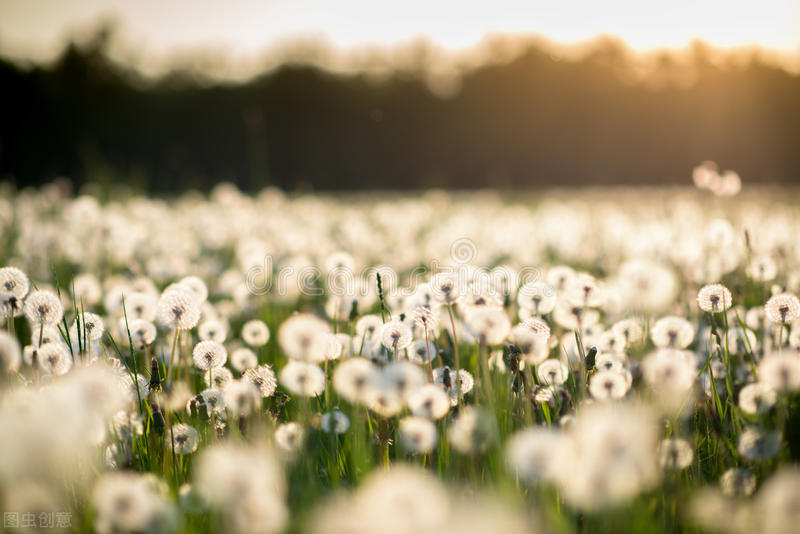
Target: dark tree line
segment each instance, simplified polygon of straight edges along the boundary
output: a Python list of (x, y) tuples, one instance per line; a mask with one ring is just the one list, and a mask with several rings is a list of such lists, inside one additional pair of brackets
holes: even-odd
[[(577, 61), (557, 60), (535, 45), (510, 63), (483, 66), (464, 75), (459, 92), (446, 99), (433, 95), (419, 76), (400, 74), (379, 84), (363, 76), (335, 75), (310, 66), (288, 65), (242, 84), (200, 84), (178, 73), (146, 83), (137, 74), (109, 61), (100, 46), (68, 46), (58, 61), (47, 67), (26, 68), (0, 60), (0, 175), (23, 187), (66, 175), (76, 182), (125, 183), (150, 191), (172, 191), (191, 187), (205, 190), (220, 180), (230, 180), (249, 190), (269, 184), (286, 188), (311, 187), (319, 189), (458, 187), (521, 187), (546, 185), (688, 183), (692, 167), (708, 158), (740, 173), (745, 182), (797, 182), (800, 178), (800, 78), (755, 60), (741, 67), (716, 67), (699, 53), (691, 67), (695, 79), (689, 86), (667, 83), (656, 89), (649, 83), (630, 80), (624, 60), (609, 46)], [(678, 69), (667, 56), (659, 73)]]

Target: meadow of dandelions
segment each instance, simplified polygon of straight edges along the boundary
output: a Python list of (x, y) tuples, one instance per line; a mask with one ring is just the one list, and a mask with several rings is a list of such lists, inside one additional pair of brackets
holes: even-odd
[(249, 196), (223, 184), (206, 197), (193, 193), (168, 200), (140, 197), (106, 200), (65, 194), (57, 187), (5, 192), (0, 201), (0, 497), (5, 520), (28, 519), (28, 528), (105, 533), (193, 532), (351, 534), (642, 532), (788, 533), (800, 530), (800, 299), (800, 216), (793, 196), (764, 190), (744, 194), (704, 166), (694, 179), (731, 193), (712, 195), (700, 190), (571, 192), (505, 199), (491, 193), (360, 196), (287, 196), (273, 189)]

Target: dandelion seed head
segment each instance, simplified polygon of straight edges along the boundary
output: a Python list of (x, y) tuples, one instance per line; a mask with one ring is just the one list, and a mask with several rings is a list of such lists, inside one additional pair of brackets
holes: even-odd
[(22, 353), (17, 339), (4, 331), (0, 331), (0, 371), (7, 374), (16, 372), (20, 367), (22, 359)]
[(247, 322), (242, 326), (241, 336), (245, 343), (252, 347), (260, 347), (266, 345), (270, 338), (270, 331), (266, 324), (260, 320), (255, 319)]
[(142, 319), (151, 322), (155, 321), (157, 317), (158, 307), (158, 297), (151, 293), (135, 292), (124, 296), (124, 312), (122, 316), (127, 316), (128, 321), (131, 322), (137, 319)]
[(217, 367), (209, 369), (211, 377), (209, 377), (209, 372), (203, 373), (204, 381), (207, 388), (217, 389), (224, 392), (228, 386), (232, 384), (234, 380), (232, 372), (228, 369), (224, 367)]
[(767, 319), (772, 323), (781, 324), (790, 324), (800, 318), (800, 300), (796, 295), (788, 293), (781, 293), (771, 297), (766, 303), (764, 308)]
[(364, 315), (356, 323), (356, 338), (359, 339), (371, 340), (380, 339), (380, 334), (383, 327), (383, 322), (379, 316), (373, 315)]
[(618, 400), (622, 398), (627, 394), (628, 388), (627, 377), (619, 371), (615, 370), (603, 370), (594, 374), (589, 381), (589, 391), (593, 398), (599, 400)]
[(723, 495), (727, 497), (746, 497), (751, 495), (755, 492), (756, 486), (756, 477), (752, 472), (744, 468), (729, 468), (720, 478), (720, 487)]
[(194, 364), (199, 370), (207, 370), (223, 366), (227, 360), (227, 351), (223, 345), (215, 341), (199, 341), (195, 346), (192, 352), (192, 356)]
[(569, 374), (567, 366), (559, 360), (555, 359), (547, 359), (538, 365), (536, 369), (537, 377), (542, 384), (553, 386), (560, 385), (567, 381)]
[(276, 534), (284, 529), (289, 519), (289, 512), (286, 502), (286, 485), (282, 471), (271, 450), (259, 445), (244, 445), (236, 443), (227, 443), (202, 450), (193, 468), (194, 487), (202, 498), (213, 508), (220, 512), (235, 532), (259, 532), (267, 534)]
[(533, 365), (537, 365), (544, 361), (549, 357), (550, 349), (547, 336), (542, 335), (523, 323), (512, 328), (508, 337), (508, 341), (520, 351), (520, 357), (526, 362)]
[(440, 419), (446, 415), (450, 409), (450, 398), (446, 392), (440, 386), (433, 384), (428, 384), (418, 389), (409, 397), (408, 402), (409, 411), (415, 416), (422, 417), (434, 420)]
[(287, 390), (296, 395), (308, 397), (314, 397), (319, 395), (324, 391), (326, 380), (324, 371), (316, 365), (301, 361), (291, 361), (280, 371), (280, 382)]
[(20, 300), (25, 298), (30, 288), (30, 283), (26, 274), (20, 269), (13, 267), (2, 267), (0, 270), (0, 293), (11, 295)]
[(25, 300), (24, 308), (24, 312), (29, 322), (36, 327), (40, 325), (54, 325), (61, 321), (63, 314), (63, 306), (61, 301), (57, 295), (48, 291), (41, 290), (30, 293)]
[(509, 469), (523, 481), (532, 484), (542, 481), (551, 481), (555, 480), (559, 466), (559, 453), (567, 440), (558, 432), (542, 428), (529, 428), (515, 433), (511, 438), (506, 446), (506, 461)]
[(85, 312), (80, 315), (78, 320), (72, 324), (71, 330), (73, 333), (73, 340), (79, 337), (82, 339), (85, 337), (92, 341), (96, 341), (100, 340), (105, 332), (105, 325), (102, 317), (96, 314), (89, 312)]
[(768, 386), (780, 392), (792, 392), (800, 390), (800, 354), (792, 351), (767, 356), (759, 363), (758, 374), (759, 380)]
[(182, 455), (193, 453), (197, 450), (199, 442), (199, 436), (197, 430), (193, 427), (184, 423), (173, 424), (169, 431), (172, 440), (174, 453)]
[(438, 303), (448, 305), (456, 302), (461, 295), (461, 290), (458, 276), (455, 272), (444, 271), (436, 274), (432, 276), (429, 282), (429, 288), (434, 300)]
[(426, 341), (423, 339), (417, 339), (410, 347), (408, 351), (409, 360), (416, 364), (423, 365), (429, 363), (436, 357), (437, 353), (436, 344), (432, 341)]
[(756, 426), (751, 426), (744, 429), (739, 438), (737, 450), (740, 455), (747, 460), (756, 462), (768, 460), (776, 455), (779, 450), (781, 442), (781, 435), (775, 431), (766, 430)]
[(641, 340), (643, 335), (643, 330), (641, 324), (634, 319), (624, 319), (617, 322), (612, 325), (612, 330), (620, 335), (625, 339), (626, 347)]
[(676, 316), (668, 316), (660, 319), (655, 322), (651, 329), (650, 335), (654, 345), (659, 348), (666, 348), (683, 349), (689, 346), (693, 342), (695, 333), (695, 328), (689, 321), (682, 317)]
[(763, 414), (769, 412), (777, 400), (777, 392), (770, 386), (762, 382), (755, 382), (744, 386), (739, 392), (738, 399), (738, 406), (744, 412), (751, 415)]
[(438, 440), (438, 435), (435, 424), (430, 421), (429, 419), (412, 415), (400, 419), (398, 426), (400, 442), (404, 450), (412, 454), (429, 454), (434, 448)]
[(497, 430), (495, 418), (490, 414), (472, 406), (463, 407), (457, 417), (449, 426), (447, 432), (448, 439), (452, 447), (457, 451), (463, 454), (478, 454), (484, 452), (497, 441)]
[(658, 456), (660, 465), (665, 469), (676, 470), (686, 469), (692, 464), (694, 456), (694, 451), (692, 445), (687, 441), (681, 438), (669, 438), (662, 440), (658, 447)]
[(256, 387), (262, 398), (271, 397), (275, 393), (277, 386), (277, 381), (273, 369), (267, 364), (263, 364), (245, 370), (242, 378)]
[[(245, 379), (241, 380), (233, 380), (222, 390), (225, 398), (225, 404), (234, 416), (239, 417), (246, 417), (257, 412), (261, 403), (262, 393), (253, 383), (248, 380)], [(216, 371), (226, 370), (222, 368)]]
[(549, 269), (545, 277), (545, 282), (554, 288), (556, 291), (561, 292), (566, 291), (568, 287), (572, 282), (576, 275), (575, 271), (571, 267), (560, 265), (562, 266), (556, 266)]
[(199, 325), (197, 332), (200, 339), (214, 341), (218, 343), (224, 343), (227, 336), (227, 328), (221, 321), (212, 319), (205, 321)]
[(93, 494), (94, 512), (94, 529), (99, 534), (110, 534), (120, 532), (170, 531), (176, 528), (178, 520), (173, 509), (162, 496), (153, 479), (145, 475), (122, 472), (114, 472), (103, 475), (95, 486)]
[(154, 342), (157, 336), (157, 330), (154, 324), (144, 319), (135, 319), (126, 326), (123, 318), (121, 321), (121, 328), (126, 329), (125, 336), (129, 330), (130, 334), (131, 340), (135, 350), (143, 350)]
[(754, 516), (756, 517), (755, 531), (767, 533), (786, 533), (796, 531), (800, 517), (800, 471), (795, 464), (787, 466), (783, 466), (764, 483), (756, 497)]
[(350, 426), (350, 420), (345, 414), (338, 409), (334, 409), (333, 411), (323, 414), (323, 415), (320, 421), (320, 426), (323, 431), (327, 433), (343, 434), (346, 433)]
[(229, 359), (233, 369), (243, 374), (248, 369), (252, 369), (258, 365), (258, 356), (249, 348), (242, 347), (233, 351), (230, 355)]
[(365, 358), (357, 357), (353, 357), (341, 362), (334, 371), (332, 381), (333, 387), (340, 396), (351, 403), (365, 403), (367, 399), (367, 392), (376, 385), (380, 379), (380, 372), (377, 366)]
[(380, 335), (381, 342), (386, 349), (390, 351), (395, 352), (402, 350), (410, 346), (413, 340), (413, 334), (409, 325), (398, 320), (393, 320), (384, 324), (381, 330)]
[(193, 292), (181, 286), (173, 286), (163, 292), (157, 304), (157, 317), (159, 322), (164, 326), (171, 329), (186, 330), (192, 329), (198, 324), (201, 317), (201, 311), (200, 302)]
[(276, 429), (273, 438), (275, 443), (280, 450), (291, 457), (295, 455), (301, 450), (305, 440), (305, 430), (303, 426), (295, 422), (290, 422), (279, 425)]
[(207, 300), (208, 296), (208, 289), (204, 281), (199, 276), (188, 276), (181, 279), (177, 284), (178, 285), (187, 289), (193, 293), (197, 300), (201, 304)]
[(306, 362), (320, 362), (325, 360), (329, 345), (329, 338), (330, 328), (326, 322), (311, 314), (295, 314), (282, 323), (278, 332), (278, 340), (281, 347), (290, 359)]
[(729, 309), (732, 305), (732, 296), (730, 290), (722, 284), (710, 284), (702, 287), (699, 291), (697, 297), (697, 302), (700, 309), (707, 312), (714, 313), (720, 313)]
[(556, 290), (548, 284), (540, 281), (525, 283), (517, 293), (517, 303), (519, 307), (526, 310), (535, 316), (541, 316), (551, 312), (556, 305), (557, 297)]
[(63, 344), (53, 342), (51, 343), (46, 343), (37, 348), (37, 359), (40, 369), (45, 373), (56, 376), (65, 374), (72, 368), (72, 359), (67, 349)]

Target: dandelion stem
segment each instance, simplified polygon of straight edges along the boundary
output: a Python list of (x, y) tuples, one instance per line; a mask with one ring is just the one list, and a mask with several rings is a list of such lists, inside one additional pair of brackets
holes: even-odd
[(457, 398), (457, 406), (460, 407), (461, 401), (461, 387), (460, 366), (460, 362), (455, 322), (453, 310), (453, 304), (448, 304), (447, 308), (448, 308), (452, 331), (452, 336), (454, 355), (454, 361), (456, 378)]

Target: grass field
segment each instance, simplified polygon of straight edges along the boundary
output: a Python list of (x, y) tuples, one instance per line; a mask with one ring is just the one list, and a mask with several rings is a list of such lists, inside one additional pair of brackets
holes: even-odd
[(0, 200), (0, 368), (0, 495), (6, 531), (351, 533), (518, 532), (798, 532), (800, 521), (800, 421), (800, 299), (800, 217), (796, 191), (760, 189), (722, 197), (694, 189), (624, 189), (558, 190), (501, 195), (491, 192), (288, 196), (274, 189), (249, 196), (223, 184), (206, 197), (193, 192), (174, 198), (68, 196), (57, 186), (21, 191), (5, 190)]

